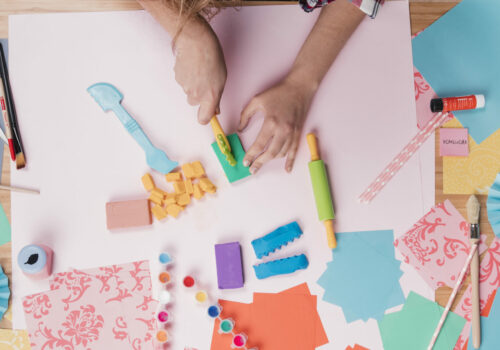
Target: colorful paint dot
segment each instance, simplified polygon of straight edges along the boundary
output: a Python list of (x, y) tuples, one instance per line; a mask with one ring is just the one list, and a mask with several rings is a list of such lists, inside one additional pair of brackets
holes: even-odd
[(217, 305), (213, 305), (208, 308), (208, 315), (213, 318), (215, 318), (219, 316), (221, 312), (221, 308)]
[(166, 290), (162, 290), (159, 295), (159, 300), (160, 304), (166, 304), (170, 303), (171, 299), (171, 294)]
[(171, 262), (172, 260), (169, 254), (167, 253), (161, 253), (159, 256), (159, 260), (161, 264), (167, 264)]
[(156, 337), (157, 341), (161, 343), (164, 343), (168, 341), (168, 334), (165, 330), (161, 330), (157, 332)]
[(208, 298), (208, 296), (206, 292), (204, 291), (197, 291), (195, 295), (195, 299), (200, 303), (204, 303)]
[(169, 315), (167, 311), (160, 311), (158, 314), (158, 319), (161, 323), (165, 323), (169, 321)]
[(233, 345), (239, 348), (245, 346), (247, 340), (246, 336), (242, 334), (237, 334), (233, 339)]
[(184, 286), (188, 288), (189, 288), (193, 287), (195, 283), (194, 279), (190, 276), (186, 276), (183, 281)]
[(234, 326), (234, 322), (232, 320), (228, 319), (221, 321), (220, 326), (220, 331), (223, 333), (229, 333), (233, 330)]
[(171, 277), (169, 273), (167, 272), (161, 272), (159, 275), (159, 279), (160, 283), (165, 284), (169, 283), (171, 279)]

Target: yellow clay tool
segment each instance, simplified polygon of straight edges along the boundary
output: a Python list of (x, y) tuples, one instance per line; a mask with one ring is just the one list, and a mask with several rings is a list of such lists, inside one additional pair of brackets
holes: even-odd
[(308, 165), (316, 203), (319, 219), (324, 222), (327, 233), (328, 247), (333, 250), (337, 245), (333, 225), (333, 220), (335, 217), (329, 183), (324, 162), (320, 158), (318, 151), (316, 136), (312, 133), (307, 134), (307, 140), (311, 155), (311, 160)]
[(230, 165), (234, 167), (237, 163), (234, 156), (231, 152), (231, 147), (229, 142), (220, 124), (216, 115), (214, 115), (210, 122), (217, 144), (221, 152), (225, 156), (227, 161)]

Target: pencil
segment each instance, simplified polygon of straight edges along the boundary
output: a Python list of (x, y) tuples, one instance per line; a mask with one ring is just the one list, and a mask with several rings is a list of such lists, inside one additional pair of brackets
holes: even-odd
[(12, 133), (13, 145), (16, 156), (16, 165), (17, 169), (24, 168), (26, 163), (24, 151), (17, 122), (17, 117), (12, 94), (10, 84), (7, 66), (4, 52), (2, 44), (0, 42), (0, 77), (4, 89), (5, 99), (11, 131)]

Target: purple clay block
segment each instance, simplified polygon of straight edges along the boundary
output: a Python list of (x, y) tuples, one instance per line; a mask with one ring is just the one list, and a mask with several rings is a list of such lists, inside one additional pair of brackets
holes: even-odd
[(231, 242), (233, 243), (219, 244), (215, 245), (216, 264), (217, 268), (218, 286), (219, 289), (234, 289), (243, 287), (244, 283), (243, 278), (243, 274), (241, 252), (240, 244), (237, 242)]

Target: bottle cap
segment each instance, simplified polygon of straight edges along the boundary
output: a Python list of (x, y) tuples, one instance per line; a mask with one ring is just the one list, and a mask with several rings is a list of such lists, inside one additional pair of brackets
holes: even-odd
[(439, 98), (435, 99), (432, 99), (430, 103), (430, 107), (431, 111), (435, 113), (438, 112), (442, 112), (444, 108), (443, 100)]
[(168, 284), (170, 282), (171, 278), (170, 274), (169, 273), (164, 271), (159, 274), (158, 278), (160, 282), (160, 283), (164, 284)]
[(211, 318), (215, 318), (219, 317), (219, 316), (221, 312), (221, 307), (218, 305), (211, 305), (208, 309), (208, 314)]
[(245, 334), (238, 334), (233, 337), (232, 346), (233, 347), (237, 348), (241, 348), (245, 346), (247, 341), (247, 338)]
[(475, 95), (476, 99), (476, 108), (484, 108), (485, 106), (485, 96), (481, 94), (477, 95)]
[(186, 276), (183, 281), (184, 286), (188, 288), (190, 288), (194, 286), (195, 282), (195, 280), (190, 276)]
[(234, 327), (234, 321), (231, 319), (225, 319), (221, 321), (219, 327), (219, 333), (231, 333)]

